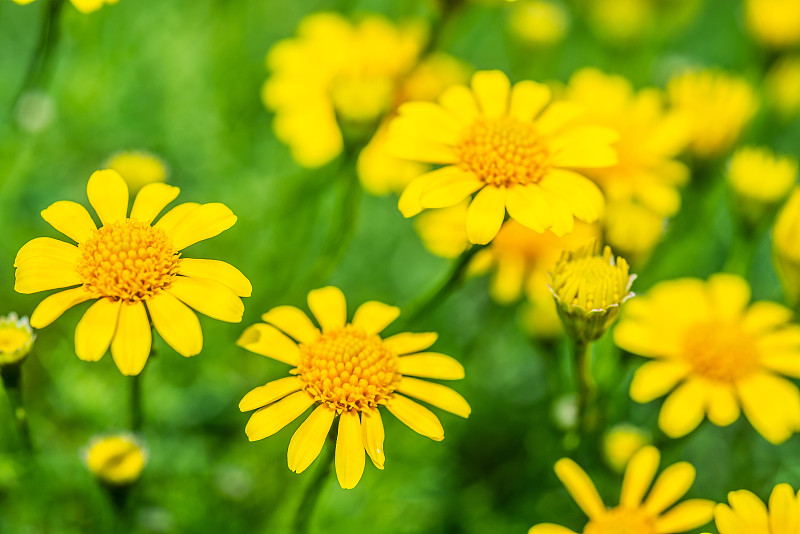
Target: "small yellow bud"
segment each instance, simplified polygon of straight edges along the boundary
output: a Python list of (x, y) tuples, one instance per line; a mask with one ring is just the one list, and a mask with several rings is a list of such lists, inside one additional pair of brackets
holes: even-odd
[(133, 436), (129, 434), (118, 434), (94, 438), (90, 443), (85, 453), (85, 462), (91, 473), (102, 483), (113, 486), (125, 486), (130, 485), (137, 481), (147, 462), (147, 455), (142, 444)]
[(166, 164), (159, 158), (153, 154), (143, 151), (124, 151), (113, 154), (106, 162), (105, 167), (117, 171), (127, 183), (131, 192), (136, 192), (146, 185), (153, 183), (164, 183), (168, 177), (168, 170)]
[(29, 353), (31, 349), (36, 336), (33, 333), (27, 317), (19, 318), (15, 313), (11, 313), (4, 317), (0, 317), (0, 366), (12, 365), (20, 363)]
[(643, 430), (630, 424), (618, 424), (611, 428), (605, 435), (603, 441), (603, 452), (606, 462), (617, 472), (623, 472), (628, 463), (635, 453), (650, 443), (650, 436)]
[(779, 212), (773, 232), (773, 248), (775, 265), (788, 298), (795, 305), (800, 304), (800, 185), (794, 189), (788, 201)]

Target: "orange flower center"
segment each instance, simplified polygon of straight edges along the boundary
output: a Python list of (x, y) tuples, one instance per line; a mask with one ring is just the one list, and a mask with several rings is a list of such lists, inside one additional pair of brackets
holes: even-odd
[(549, 168), (549, 152), (541, 137), (536, 131), (532, 124), (521, 122), (512, 118), (504, 117), (497, 119), (479, 119), (469, 126), (462, 139), (455, 148), (459, 161), (459, 167), (474, 174), (482, 181), (489, 185), (499, 186), (525, 185), (539, 182)]
[(381, 404), (393, 393), (395, 384), (401, 378), (397, 370), (398, 357), (386, 347), (379, 336), (366, 334), (363, 329), (348, 325), (341, 329), (325, 333), (312, 343), (300, 345), (300, 362), (296, 371), (306, 384), (305, 389), (319, 402), (325, 404), (341, 413), (345, 411), (374, 409)]
[(683, 344), (683, 354), (693, 367), (695, 372), (712, 380), (731, 383), (746, 376), (756, 369), (759, 355), (758, 350), (751, 336), (742, 330), (741, 326), (735, 323), (710, 322), (694, 326), (685, 333)]
[(642, 510), (621, 507), (617, 507), (598, 517), (589, 522), (584, 529), (583, 534), (656, 534), (657, 532), (654, 525), (653, 518)]
[(96, 298), (107, 297), (129, 301), (147, 300), (169, 287), (178, 270), (179, 254), (175, 252), (171, 242), (163, 230), (132, 219), (127, 219), (110, 224), (94, 231), (90, 238), (80, 245), (81, 255), (77, 263), (77, 269), (86, 289), (92, 293)]

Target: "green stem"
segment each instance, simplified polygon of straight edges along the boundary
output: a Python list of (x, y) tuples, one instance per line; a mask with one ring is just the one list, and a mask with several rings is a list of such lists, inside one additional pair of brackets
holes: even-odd
[(758, 241), (754, 235), (739, 232), (735, 238), (729, 250), (723, 270), (726, 272), (736, 274), (744, 278), (748, 277), (754, 261), (757, 247)]
[(34, 450), (33, 443), (31, 437), (28, 419), (27, 412), (24, 406), (22, 388), (22, 366), (20, 361), (18, 363), (5, 366), (0, 366), (0, 376), (6, 390), (15, 423), (24, 449), (31, 454)]
[(130, 427), (132, 432), (138, 432), (142, 429), (143, 421), (142, 396), (141, 379), (141, 372), (140, 374), (132, 377), (130, 384)]
[(578, 386), (578, 427), (582, 434), (589, 434), (593, 432), (597, 423), (596, 418), (596, 408), (595, 403), (597, 394), (595, 381), (592, 374), (591, 365), (592, 354), (590, 342), (574, 340), (573, 346)]
[(330, 474), (334, 463), (335, 453), (336, 432), (338, 428), (338, 424), (334, 424), (328, 436), (325, 451), (325, 455), (313, 478), (306, 487), (305, 491), (295, 516), (292, 533), (297, 534), (307, 534), (309, 527), (311, 518), (326, 480)]

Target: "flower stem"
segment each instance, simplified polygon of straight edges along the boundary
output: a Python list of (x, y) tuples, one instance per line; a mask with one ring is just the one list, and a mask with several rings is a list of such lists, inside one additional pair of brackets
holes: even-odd
[(576, 372), (578, 384), (578, 428), (582, 434), (589, 434), (593, 432), (597, 422), (595, 401), (597, 393), (596, 386), (592, 373), (591, 367), (592, 347), (591, 343), (583, 340), (573, 340), (573, 347), (576, 366)]
[(295, 534), (307, 534), (309, 527), (311, 518), (326, 480), (330, 475), (334, 462), (335, 455), (336, 435), (339, 425), (335, 423), (329, 432), (325, 449), (325, 455), (313, 478), (306, 487), (300, 504), (294, 519), (292, 532)]
[(22, 367), (21, 362), (4, 366), (0, 366), (0, 376), (6, 390), (13, 416), (23, 447), (26, 452), (32, 453), (34, 450), (29, 427), (27, 412), (24, 406), (22, 390)]
[[(142, 376), (146, 369), (147, 365), (156, 353), (155, 347), (152, 343), (146, 365), (139, 374), (131, 377), (130, 386), (129, 406), (130, 418), (130, 427), (132, 432), (138, 432), (142, 429), (144, 418), (142, 384)], [(151, 323), (151, 331), (154, 332), (154, 328)]]

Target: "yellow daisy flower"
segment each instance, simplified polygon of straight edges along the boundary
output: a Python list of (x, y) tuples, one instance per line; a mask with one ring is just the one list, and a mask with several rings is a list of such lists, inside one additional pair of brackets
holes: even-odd
[(745, 0), (745, 15), (748, 31), (763, 45), (774, 48), (787, 48), (800, 43), (800, 3), (795, 0)]
[(611, 144), (617, 140), (617, 133), (607, 128), (573, 124), (581, 112), (575, 104), (560, 102), (549, 104), (552, 94), (547, 86), (530, 81), (519, 82), (512, 88), (506, 75), (499, 71), (480, 71), (473, 76), (470, 88), (458, 84), (445, 91), (437, 102), (411, 102), (403, 104), (390, 127), (390, 146), (394, 155), (410, 160), (445, 165), (411, 180), (400, 198), (399, 209), (408, 218), (426, 209), (452, 206), (476, 193), (469, 206), (466, 223), (468, 238), (472, 243), (485, 244), (491, 241), (500, 229), (507, 209), (511, 217), (527, 227), (540, 232), (550, 229), (558, 236), (572, 231), (575, 217), (590, 222), (599, 219), (603, 208), (603, 196), (593, 183), (573, 169), (610, 166), (618, 162)]
[(715, 157), (729, 150), (738, 139), (742, 131), (753, 117), (758, 107), (758, 101), (754, 90), (746, 80), (717, 70), (688, 71), (669, 80), (667, 89), (670, 102), (675, 110), (691, 120), (691, 132), (690, 149), (698, 156), (705, 158)]
[(618, 424), (608, 430), (603, 437), (603, 454), (606, 461), (614, 471), (622, 473), (635, 454), (644, 447), (650, 444), (651, 440), (647, 432), (635, 426), (628, 424)]
[(714, 512), (716, 525), (720, 534), (798, 534), (800, 530), (800, 494), (796, 494), (789, 484), (784, 483), (774, 486), (769, 499), (769, 508), (755, 495), (751, 492), (746, 490), (733, 491), (728, 494), (728, 504), (721, 503), (717, 505)]
[(365, 450), (376, 467), (384, 469), (384, 429), (378, 407), (383, 406), (413, 430), (436, 441), (444, 439), (442, 424), (431, 411), (407, 397), (410, 396), (465, 418), (469, 416), (471, 410), (464, 398), (450, 388), (413, 377), (449, 380), (464, 378), (464, 367), (451, 357), (433, 352), (420, 352), (431, 346), (437, 339), (436, 333), (402, 333), (383, 339), (378, 334), (399, 316), (400, 309), (373, 300), (362, 304), (348, 324), (345, 297), (339, 289), (331, 286), (309, 292), (308, 305), (322, 330), (317, 328), (302, 310), (289, 306), (276, 307), (263, 315), (264, 322), (248, 327), (237, 343), (246, 349), (272, 358), (292, 366), (291, 376), (270, 382), (249, 392), (238, 405), (242, 412), (255, 410), (245, 429), (250, 442), (272, 436), (316, 404), (315, 409), (294, 434), (288, 447), (288, 466), (293, 471), (300, 474), (317, 458), (336, 417), (339, 416), (335, 455), (336, 474), (340, 485), (347, 490), (355, 487), (362, 476), (365, 464)]
[(586, 68), (578, 71), (571, 77), (566, 92), (566, 98), (583, 106), (586, 111), (584, 121), (616, 129), (619, 133), (619, 139), (613, 146), (618, 155), (618, 163), (610, 167), (586, 170), (584, 174), (599, 184), (609, 203), (638, 202), (660, 216), (673, 216), (680, 209), (680, 196), (678, 186), (685, 184), (689, 176), (688, 167), (676, 159), (688, 144), (691, 124), (683, 115), (665, 109), (662, 92), (654, 88), (647, 88), (636, 92), (630, 82), (624, 77), (606, 74), (594, 68)]
[(115, 170), (125, 179), (131, 192), (137, 192), (147, 184), (165, 182), (168, 175), (168, 169), (163, 160), (151, 153), (139, 150), (115, 152), (105, 163), (105, 167)]
[(664, 237), (667, 227), (667, 218), (636, 202), (627, 202), (608, 203), (603, 223), (603, 229), (606, 243), (634, 265), (641, 265), (649, 259), (653, 250)]
[(794, 158), (786, 156), (777, 156), (767, 148), (759, 147), (742, 147), (732, 154), (727, 173), (728, 182), (738, 195), (748, 200), (762, 204), (774, 204), (780, 202), (788, 193), (797, 180), (798, 172), (798, 161)]
[[(105, 4), (115, 4), (120, 0), (71, 0), (71, 2), (76, 9), (83, 13), (89, 13), (100, 9)], [(11, 0), (16, 3), (22, 5), (31, 3), (35, 0)]]
[(512, 4), (509, 19), (509, 28), (512, 34), (522, 41), (535, 46), (545, 46), (554, 44), (563, 40), (569, 29), (570, 23), (570, 16), (564, 4), (558, 0), (523, 0)]
[(200, 353), (203, 340), (199, 320), (191, 308), (213, 318), (229, 322), (241, 322), (244, 308), (240, 298), (251, 295), (251, 284), (234, 266), (215, 260), (181, 258), (181, 251), (192, 244), (215, 236), (232, 226), (237, 219), (230, 209), (219, 203), (204, 204), (184, 203), (173, 208), (153, 224), (160, 212), (178, 196), (179, 188), (158, 183), (145, 186), (138, 194), (128, 215), (129, 192), (124, 180), (115, 170), (102, 170), (94, 173), (88, 181), (87, 196), (102, 224), (99, 229), (87, 210), (79, 204), (69, 201), (56, 202), (42, 212), (42, 217), (57, 230), (76, 242), (78, 246), (47, 237), (36, 238), (24, 245), (16, 256), (16, 291), (26, 294), (71, 287), (45, 298), (31, 316), (31, 326), (42, 329), (74, 305), (90, 300), (96, 300), (78, 323), (75, 334), (75, 347), (78, 357), (86, 361), (98, 361), (110, 347), (116, 366), (125, 375), (138, 375), (147, 361), (151, 347), (151, 324), (166, 342), (184, 357)]
[(800, 248), (798, 244), (800, 240), (800, 186), (796, 186), (787, 201), (778, 214), (773, 231), (773, 253), (775, 265), (787, 296), (793, 305), (800, 304)]
[[(660, 460), (660, 452), (652, 446), (646, 446), (638, 451), (629, 462), (623, 480), (619, 506), (607, 509), (588, 475), (572, 460), (565, 458), (558, 461), (555, 467), (556, 474), (583, 512), (590, 518), (583, 530), (583, 534), (675, 534), (688, 531), (708, 523), (713, 518), (714, 502), (702, 499), (690, 499), (675, 505), (688, 491), (695, 479), (695, 469), (688, 462), (679, 462), (665, 469), (653, 484)], [(577, 534), (571, 530), (555, 524), (540, 524), (531, 528), (527, 534)]]
[(328, 163), (341, 153), (344, 143), (339, 121), (349, 124), (369, 124), (391, 109), (399, 82), (413, 67), (425, 40), (424, 33), (418, 25), (396, 26), (383, 17), (375, 15), (368, 16), (355, 23), (336, 13), (315, 13), (302, 20), (298, 28), (297, 37), (283, 40), (274, 45), (267, 55), (267, 66), (273, 73), (263, 86), (262, 99), (266, 107), (275, 112), (274, 129), (277, 137), (289, 146), (293, 157), (301, 166), (313, 168)]
[(768, 103), (782, 118), (787, 119), (797, 115), (800, 111), (800, 91), (796, 91), (800, 84), (800, 56), (796, 55), (783, 56), (775, 62), (768, 72), (765, 79), (765, 89)]
[(640, 403), (649, 402), (670, 392), (662, 407), (659, 418), (659, 427), (671, 438), (684, 436), (696, 428), (706, 415), (714, 425), (725, 426), (737, 420), (742, 411), (756, 430), (771, 443), (782, 443), (800, 428), (800, 393), (794, 384), (782, 376), (800, 377), (800, 325), (792, 324), (793, 312), (778, 303), (763, 301), (750, 304), (750, 288), (742, 277), (719, 273), (706, 281), (688, 278), (658, 283), (646, 295), (630, 301), (614, 333), (615, 343), (625, 350), (654, 359), (637, 369), (630, 390), (631, 398)]
[(36, 337), (33, 332), (27, 317), (19, 318), (16, 313), (11, 313), (5, 317), (0, 316), (0, 366), (13, 365), (22, 361), (29, 353), (32, 347)]
[(113, 486), (126, 486), (132, 484), (138, 480), (147, 462), (147, 454), (144, 447), (137, 438), (129, 434), (117, 434), (93, 438), (84, 452), (84, 460), (89, 470), (93, 476), (103, 483)]

